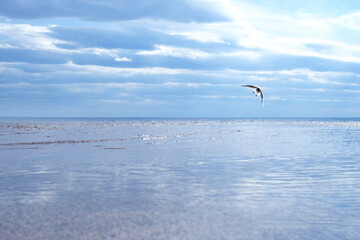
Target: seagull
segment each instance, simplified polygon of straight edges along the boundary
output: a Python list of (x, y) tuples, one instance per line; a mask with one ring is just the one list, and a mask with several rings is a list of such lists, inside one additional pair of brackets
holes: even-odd
[(260, 94), (262, 105), (264, 108), (264, 101), (263, 94), (260, 88), (256, 86), (252, 85), (240, 85), (243, 87), (247, 87), (252, 88), (254, 89), (253, 94), (254, 92), (255, 96), (258, 96)]

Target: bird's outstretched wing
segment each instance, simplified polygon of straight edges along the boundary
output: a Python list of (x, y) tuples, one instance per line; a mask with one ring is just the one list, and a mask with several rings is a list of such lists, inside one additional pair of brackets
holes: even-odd
[(260, 89), (260, 94), (262, 105), (263, 108), (264, 106), (264, 97), (262, 92)]
[(252, 85), (242, 85), (240, 86), (245, 87), (254, 88), (255, 89), (259, 87)]

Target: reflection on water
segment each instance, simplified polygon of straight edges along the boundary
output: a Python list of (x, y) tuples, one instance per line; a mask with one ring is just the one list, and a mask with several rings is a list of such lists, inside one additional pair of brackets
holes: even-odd
[(76, 238), (98, 238), (165, 239), (173, 238), (188, 239), (240, 239), (359, 239), (360, 235), (360, 140), (360, 121), (355, 119), (209, 119), (186, 120), (138, 119), (0, 119), (0, 234), (11, 239), (17, 239), (11, 229), (21, 229), (25, 226), (40, 227), (16, 232), (34, 238), (50, 237), (64, 231)]

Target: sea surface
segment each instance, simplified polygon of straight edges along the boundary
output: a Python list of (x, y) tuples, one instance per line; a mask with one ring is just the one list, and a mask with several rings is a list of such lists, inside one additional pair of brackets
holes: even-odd
[(0, 239), (235, 239), (355, 239), (360, 239), (360, 119), (156, 119), (16, 118), (0, 118)]

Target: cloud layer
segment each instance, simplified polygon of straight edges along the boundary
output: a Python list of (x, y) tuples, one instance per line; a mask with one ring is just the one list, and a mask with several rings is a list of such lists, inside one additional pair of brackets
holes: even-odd
[[(203, 22), (223, 20), (227, 17), (216, 13), (215, 9), (208, 9), (202, 7), (204, 1), (169, 0), (165, 3), (161, 0), (154, 0), (150, 1), (144, 0), (120, 1), (114, 0), (105, 0), (101, 1), (91, 0), (61, 0), (63, 1), (51, 0), (44, 1), (38, 0), (27, 1), (20, 0), (0, 1), (0, 14), (11, 18), (28, 19), (39, 19), (59, 17), (68, 17), (79, 18), (86, 21), (117, 21), (139, 19), (145, 18), (158, 19), (165, 19), (182, 22), (197, 21)], [(210, 2), (205, 4), (212, 4)]]
[[(282, 1), (271, 1), (266, 4), (262, 1), (203, 0), (193, 1), (134, 1), (51, 1), (0, 1), (0, 83), (0, 104), (2, 116), (114, 116), (127, 117), (131, 116), (210, 117), (279, 117), (283, 116), (314, 117), (358, 117), (360, 96), (360, 12), (354, 11), (357, 6), (350, 3), (340, 5), (336, 8), (325, 7), (320, 10), (315, 10), (304, 3), (295, 1), (298, 8), (289, 6), (281, 11), (277, 7)], [(241, 84), (254, 84), (263, 87), (266, 100), (265, 108), (261, 109), (260, 100), (253, 97)], [(323, 1), (314, 1), (321, 5)]]

